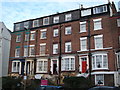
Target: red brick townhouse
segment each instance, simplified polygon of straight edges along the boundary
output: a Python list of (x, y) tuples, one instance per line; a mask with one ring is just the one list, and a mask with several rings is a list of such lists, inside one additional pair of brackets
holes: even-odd
[[(55, 76), (61, 75), (61, 79), (67, 76), (88, 76), (91, 70), (92, 80), (96, 86), (100, 80), (101, 81), (100, 85), (113, 85), (111, 86), (117, 85), (116, 83), (118, 70), (117, 67), (116, 51), (115, 51), (118, 47), (119, 43), (118, 42), (118, 34), (117, 19), (115, 18), (111, 19), (114, 14), (115, 16), (116, 10), (114, 3), (109, 3), (107, 4), (101, 5), (88, 8), (82, 8), (65, 12), (42, 17), (34, 19), (27, 20), (15, 23), (14, 24), (14, 30), (12, 33), (11, 51), (10, 58), (9, 70), (9, 74), (14, 75), (22, 75), (27, 74), (28, 76), (32, 76), (37, 75), (41, 77), (45, 76), (49, 78), (50, 75)], [(87, 57), (90, 55), (91, 53), (91, 57)], [(91, 66), (91, 69), (88, 68)]]
[(114, 25), (118, 27), (115, 29), (113, 28), (115, 27), (112, 27), (113, 29), (117, 31), (117, 36), (116, 34), (117, 42), (118, 46), (117, 47), (115, 50), (115, 51), (117, 58), (117, 62), (116, 60), (117, 64), (116, 66), (117, 68), (118, 73), (117, 71), (116, 73), (117, 77), (116, 75), (117, 80), (116, 78), (116, 83), (119, 87), (120, 85), (120, 12), (119, 12), (115, 14), (110, 18), (116, 25)]

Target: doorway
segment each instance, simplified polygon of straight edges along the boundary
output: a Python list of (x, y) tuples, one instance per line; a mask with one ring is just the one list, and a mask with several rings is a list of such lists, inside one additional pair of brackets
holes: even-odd
[(57, 60), (53, 60), (53, 74), (57, 74)]

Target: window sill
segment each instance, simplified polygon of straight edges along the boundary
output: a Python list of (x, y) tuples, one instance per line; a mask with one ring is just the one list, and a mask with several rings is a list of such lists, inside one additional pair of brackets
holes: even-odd
[(30, 39), (30, 41), (34, 41), (36, 39)]
[(65, 51), (65, 53), (71, 53), (73, 51)]
[(15, 56), (15, 58), (19, 58), (21, 56)]
[(59, 36), (53, 36), (55, 38)]
[(110, 70), (107, 68), (93, 68), (95, 69), (91, 69), (94, 70)]
[(16, 43), (20, 43), (20, 41), (16, 41)]
[(48, 72), (46, 71), (38, 71), (35, 73), (44, 73), (44, 74)]
[(61, 72), (74, 72), (76, 70), (61, 70)]
[(86, 33), (86, 31), (82, 31), (84, 32), (78, 32), (81, 33)]
[(40, 39), (44, 40), (42, 39), (48, 39), (46, 38), (40, 38)]
[(99, 30), (102, 30), (102, 28), (93, 29), (96, 31)]

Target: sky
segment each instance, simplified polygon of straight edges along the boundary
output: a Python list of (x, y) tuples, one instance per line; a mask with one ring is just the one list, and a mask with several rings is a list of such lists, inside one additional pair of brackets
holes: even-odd
[[(4, 23), (9, 30), (12, 31), (13, 31), (13, 26), (15, 22), (18, 22), (27, 20), (41, 17), (57, 13), (58, 12), (63, 12), (71, 10), (78, 9), (81, 4), (83, 4), (83, 8), (84, 6), (85, 8), (99, 5), (106, 4), (108, 3), (108, 0), (0, 0), (0, 12), (1, 10), (0, 17), (0, 22), (4, 22)], [(114, 1), (116, 5), (116, 8), (118, 8), (118, 1), (120, 1), (120, 0), (111, 0), (109, 1)]]

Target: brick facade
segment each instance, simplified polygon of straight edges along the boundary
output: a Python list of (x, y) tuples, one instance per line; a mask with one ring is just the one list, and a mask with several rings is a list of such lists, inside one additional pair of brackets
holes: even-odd
[[(118, 29), (116, 19), (117, 18), (111, 19), (110, 13), (110, 7), (113, 11), (114, 9), (114, 15), (116, 12), (116, 8), (115, 10), (114, 4), (106, 4), (101, 6), (106, 6), (106, 11), (99, 14), (93, 14), (94, 7), (82, 9), (79, 9), (71, 11), (56, 14), (45, 17), (49, 17), (49, 25), (42, 25), (44, 17), (38, 18), (34, 20), (39, 20), (39, 27), (32, 28), (32, 21), (35, 21), (33, 20), (29, 20), (15, 23), (15, 26), (17, 25), (16, 24), (20, 24), (20, 30), (17, 31), (15, 27), (13, 32), (12, 35), (11, 49), (10, 58), (9, 73), (11, 74), (17, 73), (13, 70), (12, 72), (12, 68), (17, 64), (19, 67), (23, 63), (24, 63), (23, 68), (27, 69), (26, 71), (20, 72), (23, 70), (19, 68), (19, 72), (16, 72), (19, 74), (24, 74), (33, 75), (40, 74), (41, 77), (46, 77), (52, 74), (54, 75), (58, 74), (59, 68), (59, 62), (60, 38), (60, 30), (61, 32), (61, 51), (62, 57), (61, 62), (62, 60), (61, 69), (61, 78), (63, 78), (66, 76), (80, 76), (87, 75), (89, 74), (89, 70), (88, 49), (88, 38), (87, 41), (87, 47), (85, 51), (81, 51), (81, 47), (80, 38), (84, 37), (88, 37), (88, 30), (90, 27), (90, 40), (91, 44), (90, 46), (92, 57), (91, 56), (92, 62), (92, 66), (93, 64), (93, 57), (95, 58), (99, 57), (96, 55), (105, 59), (107, 56), (107, 62), (103, 62), (105, 61), (103, 60), (97, 63), (97, 60), (94, 64), (102, 63), (103, 67), (104, 67), (103, 63), (107, 63), (108, 64), (104, 64), (108, 66), (107, 68), (102, 68), (92, 69), (92, 75), (94, 80), (93, 80), (96, 85), (96, 79), (95, 77), (97, 74), (100, 79), (99, 75), (103, 75), (104, 79), (103, 82), (105, 83), (102, 85), (112, 85), (114, 86), (116, 82), (114, 76), (116, 72), (117, 68), (117, 62), (116, 58), (115, 51), (119, 46), (118, 41)], [(24, 48), (27, 44), (29, 46), (34, 44), (35, 54), (36, 55), (24, 57)], [(102, 35), (102, 38), (103, 48), (99, 49), (95, 49), (95, 36), (99, 36), (97, 35)], [(35, 40), (30, 40), (26, 42), (25, 39), (25, 33), (29, 31), (29, 36), (31, 31), (35, 31)], [(95, 20), (96, 20), (100, 19), (102, 28), (98, 30), (94, 30), (95, 26)], [(80, 32), (80, 22), (84, 22), (82, 21), (86, 21), (86, 32)], [(81, 16), (81, 11), (84, 10), (88, 10), (86, 9), (91, 9), (91, 15), (87, 16)], [(71, 51), (69, 52), (65, 52), (66, 49), (65, 44), (68, 42), (72, 43), (71, 44)], [(15, 50), (17, 46), (20, 46), (20, 55), (19, 57), (15, 57)], [(53, 44), (58, 44), (58, 52), (57, 54), (53, 54)], [(23, 23), (29, 21), (29, 28), (26, 32), (23, 27)], [(40, 53), (40, 47), (41, 45), (45, 46), (45, 50), (43, 49), (45, 52), (45, 54), (41, 56)], [(71, 28), (71, 34), (66, 35), (65, 32), (65, 28), (70, 26)], [(71, 14), (72, 18), (70, 21), (65, 21), (65, 15), (67, 14)], [(53, 21), (54, 16), (59, 16), (59, 23), (54, 24), (52, 21)], [(53, 35), (54, 31), (53, 32), (54, 29), (58, 29), (58, 36), (54, 37)], [(19, 33), (21, 36), (21, 40), (20, 42), (16, 42), (16, 38)], [(47, 38), (41, 39), (42, 32), (46, 31), (46, 37)], [(22, 63), (18, 64), (17, 63), (13, 65), (12, 64), (13, 61), (20, 61), (21, 63), (21, 60), (25, 60)], [(108, 81), (108, 77), (112, 78), (111, 83), (107, 82)], [(85, 68), (81, 66), (84, 64), (85, 62), (86, 64)], [(84, 63), (82, 61), (83, 57), (85, 59)], [(84, 73), (80, 70), (86, 70)], [(90, 25), (89, 26), (88, 20), (90, 21)], [(114, 6), (111, 8), (110, 5)], [(47, 66), (47, 72), (46, 70), (45, 66), (46, 68)], [(30, 52), (30, 48), (28, 51)], [(44, 68), (40, 67), (43, 66)], [(54, 72), (56, 71), (57, 73)]]

